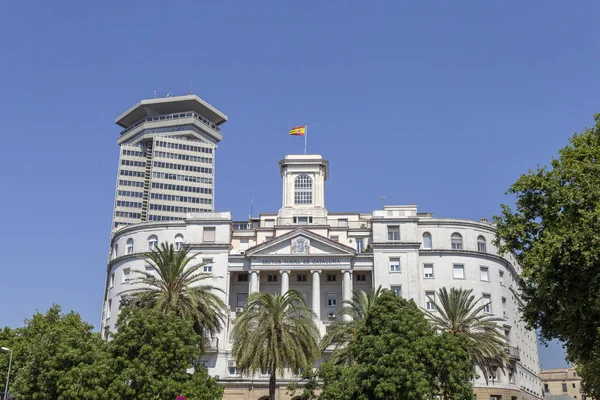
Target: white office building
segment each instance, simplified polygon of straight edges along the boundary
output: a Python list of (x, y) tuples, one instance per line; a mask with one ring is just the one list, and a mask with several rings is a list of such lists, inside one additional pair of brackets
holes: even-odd
[[(231, 355), (230, 329), (231, 323), (249, 295), (257, 290), (281, 294), (289, 289), (298, 290), (317, 316), (319, 329), (323, 334), (337, 316), (343, 301), (350, 299), (353, 290), (369, 291), (380, 286), (389, 289), (427, 309), (432, 309), (431, 298), (439, 288), (464, 287), (492, 304), (484, 312), (503, 317), (502, 329), (507, 338), (510, 363), (504, 374), (500, 369), (488, 385), (482, 377), (473, 383), (478, 399), (542, 399), (542, 394), (535, 332), (526, 329), (518, 310), (517, 278), (522, 269), (511, 255), (501, 257), (492, 242), (495, 234), (494, 226), (485, 220), (477, 221), (435, 218), (429, 213), (419, 212), (416, 205), (386, 206), (370, 213), (350, 212), (328, 212), (324, 203), (325, 183), (328, 177), (328, 162), (319, 155), (287, 155), (279, 164), (283, 184), (282, 205), (278, 212), (267, 213), (243, 222), (233, 221), (229, 212), (191, 212), (178, 221), (148, 221), (119, 228), (111, 237), (112, 254), (108, 265), (107, 284), (102, 323), (104, 331), (114, 329), (122, 293), (132, 287), (128, 282), (135, 270), (144, 271), (145, 263), (139, 256), (161, 242), (190, 244), (197, 261), (206, 263), (204, 270), (214, 275), (213, 284), (224, 290), (223, 299), (229, 307), (225, 330), (211, 341), (211, 346), (198, 361), (207, 366), (211, 375), (218, 375), (226, 388), (225, 399), (261, 399), (268, 394), (268, 376), (244, 376), (240, 374)], [(295, 376), (288, 374), (278, 384), (278, 399), (289, 399), (284, 386)]]
[(205, 212), (214, 210), (214, 161), (217, 145), (222, 138), (219, 126), (227, 121), (227, 116), (211, 105), (194, 95), (158, 98), (141, 101), (125, 112), (116, 119), (116, 124), (123, 128), (117, 141), (120, 146), (120, 155), (113, 216), (113, 230), (125, 226), (147, 221), (160, 221), (183, 220), (189, 212)]

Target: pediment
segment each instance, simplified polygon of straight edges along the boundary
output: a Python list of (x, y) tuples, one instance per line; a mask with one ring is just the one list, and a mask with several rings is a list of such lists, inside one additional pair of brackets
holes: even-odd
[(350, 257), (356, 254), (354, 249), (307, 230), (303, 229), (297, 229), (254, 247), (248, 249), (245, 253), (248, 257), (259, 256), (277, 255), (284, 256), (324, 256), (333, 255), (343, 257)]

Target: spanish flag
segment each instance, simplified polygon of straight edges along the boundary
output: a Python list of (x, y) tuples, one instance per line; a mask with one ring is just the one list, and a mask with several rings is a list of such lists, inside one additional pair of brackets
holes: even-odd
[(290, 130), (289, 133), (291, 135), (304, 136), (306, 132), (306, 126), (297, 126)]

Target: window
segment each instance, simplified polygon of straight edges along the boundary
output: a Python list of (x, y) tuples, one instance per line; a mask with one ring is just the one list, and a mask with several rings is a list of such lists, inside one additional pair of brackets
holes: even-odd
[(114, 248), (114, 258), (118, 257), (118, 244), (115, 243)]
[(356, 238), (356, 249), (357, 253), (362, 253), (363, 247), (363, 238)]
[(483, 312), (486, 313), (491, 313), (492, 311), (491, 299), (491, 295), (489, 294), (483, 294), (482, 298), (483, 302)]
[(327, 276), (327, 281), (330, 282), (334, 282), (338, 279), (337, 278), (336, 274), (328, 273)]
[(574, 382), (572, 385), (573, 388), (576, 388), (576, 384)]
[(123, 271), (123, 282), (128, 282), (130, 279), (131, 272), (130, 268), (125, 268)]
[(264, 227), (274, 227), (274, 224), (275, 220), (273, 219), (266, 219), (264, 222)]
[(337, 307), (337, 295), (335, 294), (327, 294), (327, 307)]
[(305, 273), (300, 273), (298, 274), (297, 275), (297, 282), (306, 282), (307, 280), (307, 274)]
[(457, 264), (453, 265), (453, 278), (456, 279), (463, 279), (465, 278), (464, 269), (464, 265), (455, 265)]
[(348, 219), (338, 219), (338, 227), (348, 227)]
[(309, 221), (309, 217), (305, 216), (299, 216), (301, 217), (296, 217), (294, 218), (296, 223), (299, 225), (308, 225)]
[(312, 196), (313, 183), (311, 177), (305, 174), (303, 174), (296, 177), (294, 183), (294, 204), (312, 204), (313, 201)]
[(356, 281), (364, 281), (368, 280), (366, 278), (366, 274), (356, 274)]
[(427, 232), (423, 234), (423, 249), (432, 249), (432, 237), (430, 233)]
[(131, 255), (129, 254), (133, 254), (134, 244), (134, 240), (131, 238), (129, 238), (126, 243), (126, 254)]
[(389, 268), (390, 272), (401, 272), (400, 265), (400, 258), (390, 258), (389, 261)]
[(213, 264), (213, 259), (211, 258), (203, 258), (202, 261), (203, 267), (203, 271), (206, 272), (212, 272)]
[(425, 294), (426, 300), (425, 298), (426, 306), (426, 310), (433, 311), (435, 311), (435, 304), (434, 306), (435, 298), (435, 292), (431, 291), (426, 291)]
[(335, 235), (333, 237), (332, 235), (330, 239), (333, 241), (339, 242), (339, 236)]
[(485, 281), (489, 282), (489, 268), (487, 267), (480, 267), (480, 275), (481, 281)]
[(453, 233), (451, 236), (451, 248), (454, 249), (459, 250), (463, 249), (462, 236), (458, 233)]
[(238, 274), (238, 282), (247, 282), (248, 280), (248, 274)]
[(177, 234), (175, 237), (175, 248), (176, 250), (180, 250), (183, 244), (184, 240), (183, 235), (181, 234)]
[(154, 275), (154, 271), (155, 271), (154, 267), (153, 267), (149, 265), (145, 266), (145, 273), (148, 275)]
[(507, 318), (507, 299), (504, 297), (502, 297), (502, 307), (503, 317)]
[(108, 318), (110, 318), (110, 314), (112, 309), (112, 299), (109, 299), (108, 302), (108, 306), (107, 310), (108, 314)]
[(504, 271), (501, 271), (500, 269), (499, 273), (499, 277), (500, 285), (504, 286)]
[(563, 392), (567, 392), (567, 385), (566, 383), (562, 383), (562, 390)]
[(267, 281), (270, 282), (276, 282), (278, 281), (278, 277), (277, 274), (268, 274), (267, 277)]
[(248, 297), (248, 294), (246, 293), (238, 293), (237, 296), (236, 303), (236, 307), (241, 308), (239, 307), (244, 307), (245, 304)]
[(157, 236), (153, 235), (148, 238), (148, 251), (152, 251), (156, 248), (158, 244), (158, 240)]
[(479, 252), (487, 252), (486, 249), (486, 239), (482, 236), (478, 236), (477, 241), (477, 247)]
[(548, 384), (544, 384), (544, 390), (545, 392), (549, 392), (549, 386)]
[(427, 278), (433, 278), (433, 264), (424, 264), (424, 277)]
[(401, 286), (391, 286), (390, 289), (395, 295), (400, 296), (402, 295), (401, 288)]
[(203, 231), (203, 241), (206, 242), (215, 242), (215, 231), (216, 231), (215, 227), (205, 227)]
[(398, 226), (389, 226), (387, 227), (388, 231), (388, 241), (399, 241), (400, 239), (400, 227)]
[(115, 273), (112, 273), (110, 277), (110, 288), (114, 287), (115, 279)]
[(228, 371), (229, 376), (241, 376), (241, 375), (238, 371), (236, 367), (230, 367), (229, 366)]

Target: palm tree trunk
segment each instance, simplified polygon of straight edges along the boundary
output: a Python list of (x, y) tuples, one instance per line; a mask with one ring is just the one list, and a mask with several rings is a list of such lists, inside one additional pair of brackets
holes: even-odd
[(276, 382), (276, 377), (274, 373), (273, 372), (270, 376), (269, 383), (269, 399), (271, 400), (275, 400)]

